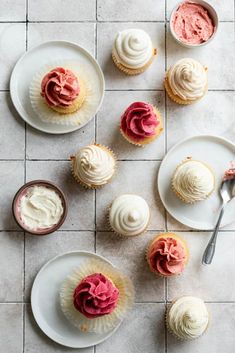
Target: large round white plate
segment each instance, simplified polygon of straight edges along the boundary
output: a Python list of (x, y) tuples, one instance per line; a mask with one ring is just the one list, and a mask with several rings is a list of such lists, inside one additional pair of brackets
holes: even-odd
[(105, 340), (113, 334), (119, 326), (120, 324), (116, 326), (113, 330), (103, 334), (91, 333), (83, 333), (70, 323), (64, 315), (60, 307), (59, 292), (62, 284), (68, 275), (81, 264), (90, 259), (96, 258), (112, 265), (109, 261), (102, 257), (95, 254), (83, 251), (74, 251), (57, 256), (45, 264), (38, 273), (34, 281), (31, 294), (31, 304), (34, 317), (41, 330), (49, 337), (56, 342), (65, 346), (73, 348), (82, 348), (95, 345)]
[(10, 92), (13, 103), (17, 111), (24, 121), (33, 127), (44, 132), (54, 134), (68, 133), (76, 130), (85, 125), (74, 126), (70, 126), (46, 123), (41, 121), (32, 107), (29, 96), (29, 88), (32, 80), (35, 75), (44, 65), (48, 65), (52, 61), (77, 61), (82, 64), (84, 63), (89, 71), (97, 82), (99, 88), (97, 91), (97, 105), (94, 109), (94, 111), (90, 118), (94, 117), (101, 105), (103, 100), (105, 85), (102, 71), (98, 63), (89, 52), (77, 44), (65, 41), (48, 41), (28, 51), (19, 59), (14, 68), (11, 76), (10, 85)]
[[(158, 177), (158, 188), (161, 199), (167, 211), (177, 220), (183, 224), (194, 229), (209, 230), (213, 229), (217, 220), (219, 210), (221, 206), (221, 199), (219, 193), (219, 189), (225, 169), (229, 169), (231, 161), (235, 161), (235, 145), (231, 142), (221, 137), (206, 135), (200, 135), (184, 140), (173, 147), (167, 154), (163, 160), (160, 167)], [(215, 190), (210, 197), (203, 201), (190, 205), (184, 203), (176, 197), (171, 188), (171, 179), (174, 171), (178, 164), (185, 159), (190, 156), (194, 159), (200, 160), (209, 164), (212, 168), (216, 177), (216, 183)], [(221, 228), (235, 220), (235, 199), (228, 204), (223, 218)]]

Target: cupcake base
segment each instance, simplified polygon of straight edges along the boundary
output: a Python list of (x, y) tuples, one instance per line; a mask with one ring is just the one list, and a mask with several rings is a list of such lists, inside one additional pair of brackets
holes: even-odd
[[(61, 308), (64, 314), (71, 323), (83, 332), (90, 332), (103, 333), (109, 331), (118, 325), (132, 305), (134, 300), (134, 289), (130, 280), (118, 270), (110, 264), (97, 260), (90, 260), (72, 273), (66, 280), (62, 286), (60, 293), (60, 300)], [(76, 287), (82, 280), (84, 278), (95, 273), (101, 273), (106, 277), (110, 279), (114, 285), (119, 291), (119, 297), (117, 306), (112, 313), (91, 319), (86, 317), (76, 310), (73, 304), (73, 294)]]
[[(204, 201), (205, 200), (212, 194), (215, 189), (215, 175), (213, 171), (210, 166), (209, 167), (206, 163), (199, 161), (197, 162), (199, 162), (205, 166), (210, 170), (214, 177), (214, 187), (209, 194), (207, 194), (205, 198), (200, 200), (190, 202), (186, 201), (182, 195), (176, 190), (173, 183), (173, 180), (174, 174), (171, 181), (171, 188), (172, 190), (179, 199), (186, 204), (192, 204), (196, 202)], [(190, 157), (183, 161), (177, 166), (175, 171), (183, 164), (188, 162), (191, 161), (197, 161), (195, 160), (194, 160)]]
[(199, 98), (195, 100), (184, 100), (178, 96), (174, 94), (169, 84), (167, 74), (164, 80), (164, 86), (168, 95), (171, 99), (171, 100), (180, 105), (189, 105), (197, 102), (204, 97), (204, 96), (207, 91), (208, 87), (206, 87), (205, 91), (202, 97)]
[(117, 68), (127, 75), (133, 76), (131, 75), (137, 75), (142, 73), (148, 69), (148, 68), (152, 63), (155, 55), (157, 55), (157, 49), (153, 48), (153, 53), (151, 58), (150, 59), (144, 66), (137, 69), (133, 69), (126, 67), (122, 64), (119, 62), (114, 53), (113, 51), (112, 53), (112, 57), (113, 61)]
[(120, 132), (125, 139), (130, 143), (136, 146), (143, 147), (148, 144), (154, 141), (163, 131), (163, 123), (161, 115), (157, 108), (153, 106), (154, 113), (159, 117), (159, 122), (160, 122), (156, 128), (155, 133), (154, 135), (150, 137), (146, 137), (146, 138), (142, 140), (137, 142), (137, 141), (132, 140), (123, 132), (121, 128), (120, 127)]
[(108, 184), (112, 180), (115, 175), (116, 171), (116, 164), (117, 160), (116, 156), (112, 150), (107, 147), (97, 143), (95, 143), (93, 144), (101, 148), (106, 152), (110, 154), (114, 160), (115, 165), (115, 169), (113, 174), (112, 176), (106, 183), (98, 185), (94, 184), (87, 184), (82, 180), (78, 177), (74, 170), (74, 164), (75, 156), (70, 156), (71, 164), (71, 171), (74, 178), (80, 185), (87, 189), (99, 189), (103, 187)]
[(148, 263), (150, 271), (155, 274), (161, 277), (166, 278), (171, 277), (178, 276), (182, 273), (178, 274), (164, 275), (158, 272), (153, 270), (149, 261), (149, 252), (150, 248), (154, 243), (156, 241), (160, 239), (161, 238), (173, 238), (180, 242), (183, 247), (185, 251), (186, 256), (185, 265), (188, 263), (189, 255), (189, 251), (188, 247), (186, 243), (182, 238), (178, 236), (174, 233), (168, 232), (164, 233), (162, 233), (160, 234), (152, 240), (146, 250), (146, 259)]
[(52, 106), (48, 105), (46, 101), (45, 102), (48, 106), (48, 107), (61, 114), (70, 114), (75, 112), (79, 110), (83, 104), (86, 98), (86, 91), (87, 93), (86, 87), (84, 83), (80, 78), (79, 81), (80, 91), (78, 96), (73, 102), (70, 106), (66, 107), (58, 106)]

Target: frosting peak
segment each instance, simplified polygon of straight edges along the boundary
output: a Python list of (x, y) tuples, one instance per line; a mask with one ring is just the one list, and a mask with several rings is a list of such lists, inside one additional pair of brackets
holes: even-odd
[(207, 198), (214, 189), (214, 176), (212, 172), (209, 167), (203, 163), (199, 161), (189, 160), (184, 161), (181, 165), (180, 164), (177, 168), (173, 176), (172, 183), (173, 189), (179, 197), (183, 199), (187, 203), (191, 203), (203, 200)]
[(176, 238), (169, 235), (168, 237), (164, 236), (160, 236), (155, 240), (153, 242), (150, 246), (148, 253), (148, 258), (149, 264), (152, 270), (153, 271), (165, 276), (168, 276), (180, 274), (183, 270), (185, 265), (186, 259), (186, 255), (185, 250), (180, 240)]
[(180, 60), (174, 65), (169, 69), (167, 76), (170, 86), (174, 94), (184, 100), (189, 100), (193, 101), (198, 99), (202, 97), (207, 89), (207, 74), (206, 70), (200, 63), (193, 59), (189, 58), (185, 58)]
[(149, 208), (146, 202), (142, 197), (136, 195), (126, 194), (118, 197), (114, 200), (111, 206), (109, 213), (109, 219), (111, 227), (116, 233), (126, 236), (134, 236), (139, 234), (143, 232), (146, 228), (148, 224), (150, 216)]
[(151, 40), (149, 36), (145, 31), (138, 29), (128, 29), (118, 33), (115, 40), (113, 48), (113, 52), (118, 61), (123, 65), (128, 68), (135, 69), (140, 68), (146, 65), (149, 61), (153, 55), (153, 49)]
[(83, 279), (74, 290), (73, 298), (74, 300), (74, 307), (85, 316), (91, 319), (105, 315), (113, 312), (117, 305), (118, 300), (119, 296), (119, 291), (110, 280), (100, 273), (95, 273), (88, 276)]
[(203, 301), (199, 298), (191, 296), (184, 296), (173, 302), (168, 313), (168, 324), (171, 331), (178, 337), (182, 339), (193, 339), (199, 337), (206, 329), (208, 325), (209, 321), (209, 315), (206, 307)]
[(77, 97), (79, 95), (80, 89), (77, 77), (73, 73), (71, 70), (65, 69), (61, 67), (57, 67), (45, 75), (41, 83), (41, 94), (47, 101), (48, 105), (53, 106), (60, 106), (65, 107), (70, 106)]
[(131, 138), (136, 142), (143, 140), (146, 138), (151, 137), (155, 135), (157, 126), (160, 124), (160, 119), (157, 114), (157, 112), (152, 105), (144, 102), (134, 102), (128, 107), (124, 113), (121, 118), (121, 128), (124, 134)]
[(106, 184), (112, 177), (115, 171), (115, 160), (111, 152), (107, 150), (103, 147), (98, 145), (89, 145), (79, 150), (77, 154), (73, 158), (73, 169), (75, 174), (79, 179), (79, 180), (88, 185), (97, 185), (97, 186)]

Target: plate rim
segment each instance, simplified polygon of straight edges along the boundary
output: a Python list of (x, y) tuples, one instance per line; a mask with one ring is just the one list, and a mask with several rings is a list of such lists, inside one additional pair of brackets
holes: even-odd
[(71, 348), (87, 348), (101, 343), (109, 338), (113, 334), (114, 334), (121, 324), (123, 320), (120, 320), (119, 324), (113, 329), (107, 333), (107, 335), (103, 338), (98, 340), (94, 343), (86, 345), (69, 345), (68, 343), (64, 343), (64, 342), (57, 339), (52, 338), (52, 336), (47, 333), (42, 324), (40, 320), (38, 320), (37, 314), (38, 310), (35, 310), (35, 305), (36, 301), (35, 296), (36, 287), (40, 278), (47, 267), (53, 262), (62, 257), (73, 254), (77, 254), (88, 255), (102, 260), (109, 264), (115, 268), (117, 268), (113, 263), (101, 255), (88, 251), (84, 250), (72, 250), (74, 251), (70, 251), (59, 254), (52, 258), (43, 265), (37, 273), (34, 279), (30, 295), (30, 300), (32, 312), (34, 319), (38, 326), (45, 335), (52, 340), (57, 343), (63, 346)]
[[(44, 133), (55, 135), (60, 135), (70, 133), (80, 129), (89, 123), (93, 119), (100, 109), (103, 103), (104, 98), (105, 94), (105, 80), (103, 72), (96, 58), (86, 49), (82, 46), (72, 41), (60, 40), (49, 40), (51, 41), (46, 41), (35, 46), (23, 53), (17, 61), (12, 69), (9, 83), (9, 87), (11, 100), (15, 109), (23, 121), (27, 124), (35, 129)], [(102, 96), (99, 104), (94, 114), (85, 124), (77, 126), (72, 126), (71, 124), (71, 129), (68, 131), (49, 131), (45, 128), (40, 128), (33, 123), (29, 122), (24, 118), (24, 114), (21, 114), (17, 106), (17, 100), (19, 100), (18, 96), (15, 92), (15, 88), (14, 86), (16, 71), (18, 67), (27, 55), (28, 56), (32, 52), (39, 48), (51, 44), (57, 44), (74, 46), (75, 47), (87, 55), (91, 60), (98, 70), (102, 85)]]
[[(203, 229), (198, 227), (196, 223), (194, 221), (190, 223), (186, 224), (185, 222), (181, 221), (174, 216), (169, 210), (167, 205), (163, 197), (160, 185), (160, 175), (164, 166), (164, 164), (171, 153), (181, 145), (190, 140), (196, 139), (203, 138), (218, 140), (235, 149), (235, 143), (224, 137), (216, 135), (203, 134), (199, 134), (199, 135), (192, 136), (181, 140), (171, 147), (161, 162), (158, 172), (157, 181), (157, 185), (160, 198), (163, 205), (166, 211), (176, 220), (180, 223), (190, 228), (203, 231), (210, 231), (213, 229), (209, 228)], [(223, 224), (222, 228), (228, 225), (234, 221), (231, 221), (231, 222)]]

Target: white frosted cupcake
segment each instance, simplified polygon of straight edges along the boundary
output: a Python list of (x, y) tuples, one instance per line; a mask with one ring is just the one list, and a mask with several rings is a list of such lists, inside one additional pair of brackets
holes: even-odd
[(150, 217), (150, 212), (149, 207), (146, 201), (141, 197), (137, 195), (128, 194), (124, 194), (116, 198), (113, 202), (109, 210), (109, 220), (110, 226), (114, 232), (122, 236), (134, 236), (138, 235), (142, 233), (146, 230), (149, 223)]
[(79, 183), (85, 187), (94, 189), (99, 188), (107, 184), (112, 178), (115, 172), (116, 168), (116, 158), (111, 150), (108, 148), (99, 144), (91, 144), (79, 150), (76, 155), (70, 157), (72, 164), (72, 173), (74, 177)]
[(203, 97), (208, 89), (207, 68), (202, 65), (197, 61), (193, 59), (189, 58), (184, 58), (176, 62), (167, 72), (164, 83), (166, 91), (171, 99), (177, 103), (185, 105), (194, 103)]
[(157, 53), (156, 49), (153, 46), (151, 39), (148, 34), (144, 31), (140, 29), (127, 29), (118, 33), (113, 44), (112, 55), (113, 60), (116, 66), (127, 75), (134, 75), (139, 74), (143, 72), (149, 67), (152, 62), (154, 57)]
[(180, 199), (186, 203), (193, 203), (199, 201), (205, 200), (213, 191), (215, 186), (215, 177), (213, 172), (209, 166), (203, 162), (195, 160), (189, 158), (182, 162), (176, 169), (173, 176), (172, 181), (172, 188), (175, 193)]
[(209, 324), (209, 314), (205, 304), (201, 299), (196, 297), (190, 296), (184, 296), (172, 302), (166, 316), (166, 320), (168, 329), (172, 333), (178, 338), (182, 340), (186, 340), (195, 339), (201, 336), (206, 330)]

